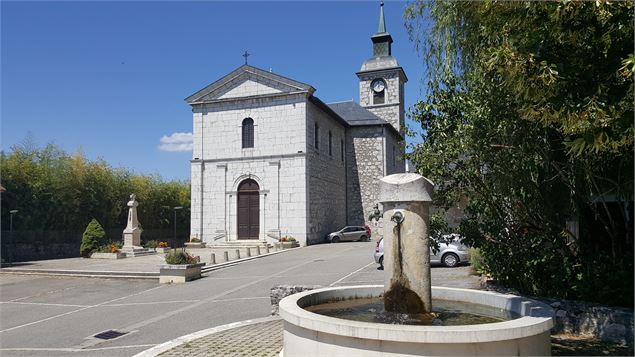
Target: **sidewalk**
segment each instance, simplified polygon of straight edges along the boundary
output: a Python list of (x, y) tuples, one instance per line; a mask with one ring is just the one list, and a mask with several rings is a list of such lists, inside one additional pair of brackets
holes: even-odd
[[(165, 263), (164, 254), (157, 254), (134, 257), (129, 257), (122, 259), (99, 259), (73, 258), (20, 262), (16, 262), (13, 266), (0, 268), (0, 273), (31, 274), (55, 276), (75, 276), (109, 278), (118, 278), (159, 279), (159, 266)], [(260, 255), (255, 255), (255, 249), (252, 256), (248, 256), (245, 248), (241, 249), (240, 256), (236, 254), (236, 248), (218, 247), (187, 249), (187, 251), (195, 256), (200, 256), (201, 261), (207, 264), (201, 271), (205, 273), (242, 262), (288, 251), (293, 249), (277, 250), (271, 250), (269, 254), (263, 250)], [(228, 251), (229, 261), (224, 260), (224, 251)], [(212, 252), (215, 256), (216, 264), (211, 264)]]
[(283, 342), (283, 323), (281, 318), (277, 316), (233, 323), (197, 332), (159, 345), (135, 355), (134, 357), (149, 357), (153, 356), (170, 357), (186, 356), (191, 357), (226, 356), (231, 357), (250, 357), (254, 356), (271, 357), (277, 357), (282, 348)]

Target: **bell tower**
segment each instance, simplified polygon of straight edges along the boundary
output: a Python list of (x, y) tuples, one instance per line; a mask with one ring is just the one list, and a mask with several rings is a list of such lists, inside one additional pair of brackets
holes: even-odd
[(393, 41), (391, 35), (387, 32), (384, 14), (384, 4), (381, 0), (378, 30), (371, 38), (373, 45), (373, 56), (365, 61), (362, 65), (360, 71), (356, 73), (360, 81), (360, 105), (391, 124), (398, 131), (403, 135), (404, 113), (404, 85), (407, 81), (406, 74), (392, 55), (391, 46)]

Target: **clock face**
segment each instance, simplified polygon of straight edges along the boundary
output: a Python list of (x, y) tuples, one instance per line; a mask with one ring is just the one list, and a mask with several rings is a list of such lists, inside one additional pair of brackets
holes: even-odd
[(381, 79), (375, 79), (371, 84), (372, 90), (378, 93), (383, 91), (385, 88), (385, 82)]

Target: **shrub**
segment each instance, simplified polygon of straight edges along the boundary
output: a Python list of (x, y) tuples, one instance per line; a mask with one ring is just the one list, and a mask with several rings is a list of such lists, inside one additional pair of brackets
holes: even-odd
[(193, 256), (189, 254), (182, 250), (172, 250), (165, 256), (165, 260), (167, 264), (177, 265), (184, 264), (192, 264), (197, 263), (197, 259)]
[(280, 241), (285, 242), (294, 242), (297, 240), (293, 237), (287, 236), (285, 236), (281, 238)]
[(478, 275), (485, 274), (486, 270), (484, 264), (484, 259), (479, 249), (477, 248), (471, 248), (469, 249), (470, 255), (470, 264), (472, 271), (473, 274)]
[(168, 243), (165, 241), (161, 241), (160, 243), (159, 241), (158, 247), (162, 248), (166, 248), (168, 247)]
[(198, 243), (202, 241), (198, 238), (192, 238), (191, 237), (190, 242), (194, 243)]
[(82, 237), (82, 241), (80, 247), (80, 255), (83, 257), (90, 257), (91, 254), (96, 251), (104, 244), (105, 232), (103, 228), (96, 219), (93, 218), (87, 226), (84, 232)]
[(155, 248), (157, 247), (159, 243), (155, 240), (149, 240), (151, 241), (146, 241), (143, 245), (144, 248)]

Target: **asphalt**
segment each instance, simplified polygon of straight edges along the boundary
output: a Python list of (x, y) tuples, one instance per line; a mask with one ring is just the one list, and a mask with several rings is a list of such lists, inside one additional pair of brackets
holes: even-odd
[[(182, 336), (196, 336), (190, 342), (173, 344), (170, 349), (188, 349), (188, 355), (238, 355), (238, 351), (210, 352), (211, 345), (232, 349), (232, 343), (227, 343), (228, 328), (233, 331), (228, 334), (256, 342), (256, 337), (281, 332), (271, 320), (260, 326), (258, 320), (271, 315), (269, 292), (273, 286), (281, 284), (300, 284), (330, 286), (370, 284), (382, 284), (384, 275), (372, 260), (373, 242), (356, 242), (314, 246), (287, 251), (229, 265), (205, 274), (203, 278), (186, 284), (162, 285), (151, 279), (108, 279), (79, 277), (0, 274), (0, 355), (5, 356), (130, 356), (170, 342), (183, 341)], [(469, 267), (450, 268), (434, 267), (431, 272), (434, 285), (478, 288), (478, 278), (469, 275)], [(102, 265), (105, 271), (114, 269), (111, 264), (157, 264), (156, 256), (90, 263)], [(272, 343), (258, 350), (256, 344), (242, 351), (250, 355), (264, 355), (282, 346)], [(93, 335), (110, 329), (125, 332), (123, 336), (110, 340), (97, 339)], [(84, 264), (87, 260), (66, 260), (54, 263), (66, 269), (73, 264)], [(245, 325), (244, 321), (256, 322)], [(85, 269), (96, 267), (85, 265)]]

